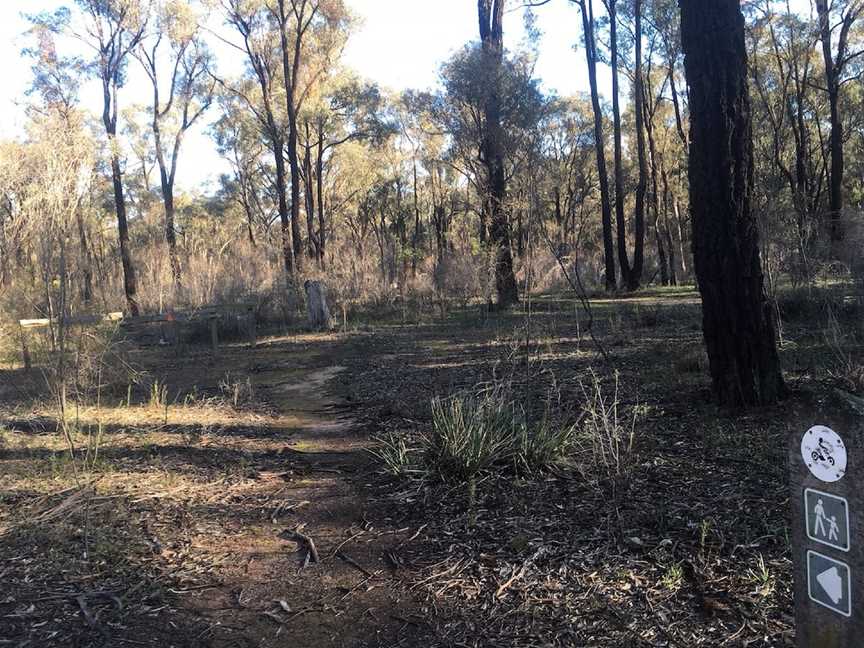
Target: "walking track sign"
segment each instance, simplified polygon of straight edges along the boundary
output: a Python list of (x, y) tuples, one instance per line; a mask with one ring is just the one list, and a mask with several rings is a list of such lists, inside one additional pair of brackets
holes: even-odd
[(843, 405), (818, 413), (820, 420), (808, 428), (794, 430), (789, 441), (790, 497), (792, 512), (792, 547), (794, 562), (796, 629), (797, 647), (802, 648), (861, 648), (864, 644), (864, 514), (864, 418), (843, 412)]

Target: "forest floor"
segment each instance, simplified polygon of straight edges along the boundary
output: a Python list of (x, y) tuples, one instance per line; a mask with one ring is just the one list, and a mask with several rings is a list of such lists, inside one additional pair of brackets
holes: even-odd
[[(263, 337), (255, 350), (227, 343), (216, 356), (193, 346), (178, 358), (162, 347), (135, 348), (130, 357), (150, 382), (76, 412), (80, 461), (71, 462), (37, 375), (16, 367), (0, 371), (0, 646), (159, 646), (224, 648), (254, 646), (591, 646), (793, 646), (786, 454), (787, 437), (812, 425), (814, 404), (830, 391), (840, 357), (861, 357), (860, 333), (827, 335), (820, 306), (789, 303), (781, 353), (791, 396), (777, 407), (733, 415), (710, 404), (696, 293), (682, 287), (592, 302), (594, 336), (604, 345), (606, 360), (586, 333), (586, 317), (569, 298), (540, 297), (511, 314), (491, 314), (471, 308), (437, 321), (358, 326), (347, 332)], [(554, 388), (564, 402), (579, 402), (592, 369), (611, 395), (617, 379), (622, 411), (638, 404), (634, 463), (625, 485), (614, 492), (586, 480), (574, 462), (533, 478), (491, 474), (477, 486), (476, 506), (468, 507), (464, 488), (427, 479), (388, 477), (367, 451), (383, 433), (401, 434), (429, 427), (429, 400), (507, 373), (528, 399)]]

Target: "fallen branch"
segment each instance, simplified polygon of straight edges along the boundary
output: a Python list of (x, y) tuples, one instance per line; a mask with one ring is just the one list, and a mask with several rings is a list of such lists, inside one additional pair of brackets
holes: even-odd
[(306, 562), (316, 563), (320, 562), (320, 558), (312, 538), (302, 533), (299, 528), (295, 530), (290, 530), (286, 529), (279, 533), (278, 537), (287, 540), (296, 542), (307, 549), (307, 558)]

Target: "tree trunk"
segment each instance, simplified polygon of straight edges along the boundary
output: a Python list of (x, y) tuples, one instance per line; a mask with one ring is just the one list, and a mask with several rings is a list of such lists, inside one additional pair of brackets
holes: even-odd
[(314, 232), (315, 206), (315, 194), (312, 173), (311, 150), (311, 145), (309, 141), (309, 131), (307, 122), (306, 127), (306, 141), (304, 145), (304, 152), (303, 163), (305, 183), (304, 191), (307, 231), (307, 254), (310, 259), (318, 259), (318, 254)]
[(605, 142), (603, 130), (603, 117), (599, 97), (596, 72), (596, 44), (594, 34), (594, 21), (592, 0), (579, 0), (582, 15), (585, 46), (594, 123), (595, 149), (601, 197), (601, 215), (603, 235), (605, 270), (605, 285), (608, 292), (617, 288), (613, 238), (610, 194), (605, 154)]
[(495, 252), (495, 277), (498, 306), (504, 309), (518, 302), (518, 290), (514, 274), (509, 229), (505, 210), (506, 186), (501, 118), (501, 102), (499, 80), (503, 59), (503, 17), (506, 0), (478, 0), (479, 25), (484, 58), (492, 85), (484, 107), (486, 129), (482, 145), (484, 162), (486, 169), (486, 192), (489, 203), (489, 236)]
[(843, 128), (839, 113), (839, 84), (838, 71), (833, 59), (831, 37), (830, 11), (826, 0), (815, 0), (819, 21), (819, 26), (825, 69), (825, 75), (829, 101), (831, 131), (829, 138), (830, 162), (829, 185), (829, 231), (832, 250), (832, 254), (836, 254), (837, 245), (843, 238), (843, 229), (840, 221), (843, 207), (842, 190), (844, 167), (843, 144)]
[(609, 14), (610, 28), (610, 64), (612, 76), (613, 145), (614, 160), (615, 202), (615, 213), (617, 240), (617, 251), (622, 283), (629, 288), (631, 281), (631, 270), (627, 250), (626, 224), (624, 210), (624, 191), (622, 145), (622, 133), (619, 100), (619, 83), (617, 33), (617, 0), (606, 0), (606, 6)]
[(418, 249), (420, 240), (420, 218), (419, 195), (419, 190), (416, 157), (413, 161), (413, 201), (415, 216), (414, 229), (412, 241), (411, 274), (412, 278), (416, 277), (417, 268), (417, 264), (419, 253)]
[[(116, 214), (118, 225), (118, 235), (121, 260), (124, 276), (124, 290), (130, 315), (136, 318), (140, 313), (136, 297), (137, 289), (136, 277), (130, 249), (127, 217), (122, 182), (122, 174), (119, 159), (119, 154), (115, 153), (111, 157), (112, 180)], [(115, 137), (109, 136), (112, 141)]]
[(758, 225), (751, 206), (754, 173), (751, 118), (743, 17), (738, 0), (718, 0), (710, 4), (699, 0), (680, 0), (682, 42), (685, 54), (685, 69), (690, 90), (690, 143), (689, 172), (694, 261), (703, 308), (703, 329), (715, 397), (723, 404), (733, 407), (774, 403), (784, 392), (771, 311), (765, 294), (760, 255)]
[(290, 279), (294, 273), (297, 257), (292, 246), (292, 225), (295, 221), (290, 217), (286, 200), (286, 186), (283, 141), (277, 128), (271, 132), (271, 145), (273, 150), (275, 166), (275, 176), (278, 210), (280, 221), (284, 265), (286, 273), (286, 279)]
[(326, 231), (323, 182), (324, 168), (324, 155), (323, 134), (319, 127), (318, 136), (315, 175), (317, 187), (318, 205), (318, 224), (317, 247), (319, 257), (318, 259), (320, 268), (325, 270), (325, 259)]
[(627, 278), (628, 289), (632, 291), (637, 289), (641, 283), (644, 261), (645, 216), (645, 198), (647, 178), (648, 173), (646, 159), (644, 125), (644, 96), (642, 72), (641, 33), (641, 14), (642, 0), (635, 0), (635, 68), (634, 72), (635, 120), (639, 174), (635, 197), (634, 232), (634, 248), (633, 263)]

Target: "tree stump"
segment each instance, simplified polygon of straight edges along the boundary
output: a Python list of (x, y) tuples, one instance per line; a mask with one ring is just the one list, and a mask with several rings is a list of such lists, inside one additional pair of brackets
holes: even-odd
[(307, 280), (304, 284), (304, 289), (306, 294), (307, 314), (308, 321), (310, 328), (318, 330), (329, 329), (331, 324), (331, 318), (326, 299), (325, 287), (321, 282), (317, 281)]

